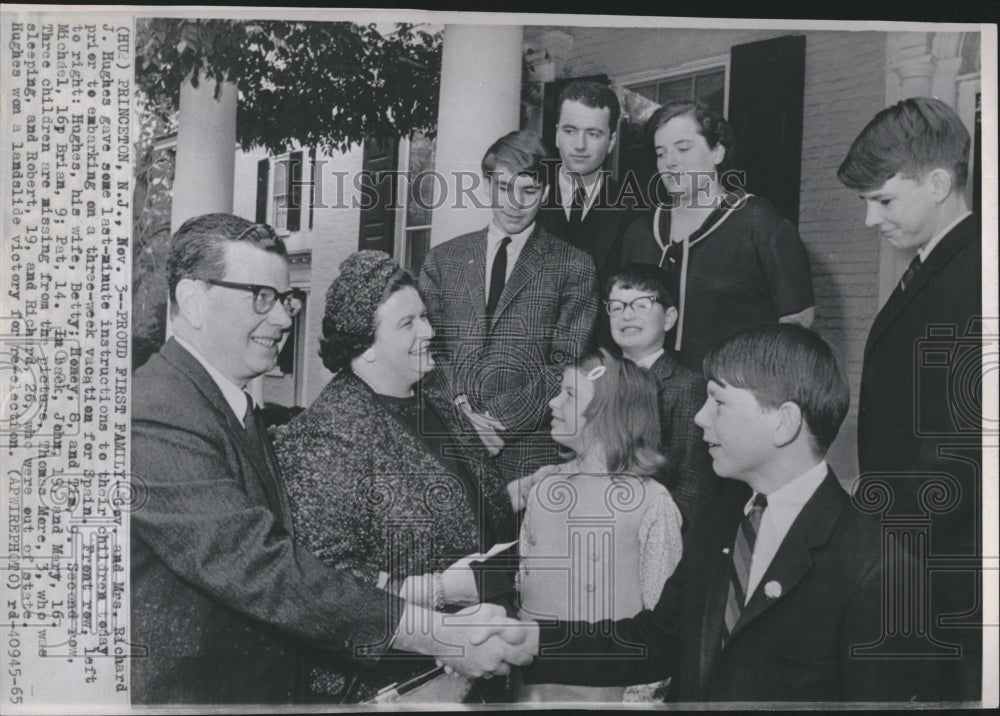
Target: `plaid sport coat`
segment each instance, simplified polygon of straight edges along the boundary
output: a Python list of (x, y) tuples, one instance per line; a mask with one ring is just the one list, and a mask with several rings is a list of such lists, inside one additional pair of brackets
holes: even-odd
[(557, 393), (563, 370), (590, 346), (597, 311), (598, 291), (592, 258), (536, 226), (517, 259), (492, 318), (487, 321), (485, 292), (487, 229), (471, 232), (434, 247), (423, 262), (420, 286), (437, 339), (441, 363), (455, 396), (466, 394), (474, 411), (486, 412), (503, 423), (505, 446), (499, 457), (504, 479), (516, 479), (553, 459), (547, 424), (543, 425), (549, 400)]

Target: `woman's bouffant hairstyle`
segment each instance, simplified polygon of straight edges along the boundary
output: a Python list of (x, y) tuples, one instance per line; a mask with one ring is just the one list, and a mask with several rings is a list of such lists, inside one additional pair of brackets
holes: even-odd
[(681, 101), (667, 104), (657, 109), (647, 121), (644, 128), (644, 136), (648, 147), (652, 150), (656, 132), (674, 118), (681, 116), (689, 116), (699, 127), (699, 132), (705, 139), (708, 146), (712, 149), (721, 144), (725, 149), (725, 155), (717, 168), (721, 180), (722, 173), (735, 167), (736, 143), (732, 128), (724, 117), (704, 103), (696, 101)]
[(599, 371), (594, 369), (604, 368), (600, 375), (593, 377), (594, 395), (582, 415), (587, 421), (585, 430), (589, 441), (600, 441), (603, 445), (609, 473), (627, 473), (642, 477), (651, 477), (661, 473), (667, 463), (667, 458), (659, 452), (660, 432), (659, 406), (657, 400), (658, 386), (653, 375), (630, 361), (616, 358), (603, 348), (597, 352), (581, 358), (574, 366), (584, 381)]
[(378, 251), (362, 251), (354, 254), (341, 265), (341, 272), (328, 288), (320, 344), (320, 355), (327, 370), (335, 373), (349, 366), (352, 361), (374, 344), (377, 327), (376, 315), (379, 307), (394, 293), (408, 287), (418, 290), (417, 281), (385, 253)]

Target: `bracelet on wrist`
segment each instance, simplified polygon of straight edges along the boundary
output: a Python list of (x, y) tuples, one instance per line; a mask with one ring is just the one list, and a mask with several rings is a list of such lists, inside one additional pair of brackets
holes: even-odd
[(443, 608), (446, 602), (442, 572), (436, 571), (432, 573), (432, 581), (433, 603), (435, 611)]

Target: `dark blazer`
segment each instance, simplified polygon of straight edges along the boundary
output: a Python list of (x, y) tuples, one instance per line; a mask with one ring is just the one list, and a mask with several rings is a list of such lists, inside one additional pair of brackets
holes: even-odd
[(668, 469), (663, 481), (681, 511), (686, 532), (704, 507), (713, 500), (719, 489), (719, 478), (715, 475), (702, 431), (694, 422), (694, 417), (704, 404), (707, 396), (705, 380), (698, 374), (682, 366), (665, 350), (650, 368), (659, 385), (658, 398), (661, 426), (661, 444), (668, 458)]
[[(932, 540), (936, 554), (971, 554), (975, 548), (982, 486), (968, 463), (971, 454), (954, 446), (981, 444), (982, 408), (981, 380), (982, 360), (982, 326), (972, 320), (981, 316), (981, 238), (979, 217), (972, 215), (962, 221), (940, 241), (904, 292), (897, 287), (874, 320), (865, 349), (859, 403), (858, 430), (859, 467), (862, 473), (897, 473), (944, 472), (957, 481), (958, 505), (948, 513), (933, 516)], [(902, 479), (893, 482), (898, 514), (922, 514), (926, 508), (918, 503), (922, 480)]]
[[(953, 672), (943, 678), (945, 700), (978, 700), (981, 696), (981, 622), (980, 575), (967, 570), (949, 570), (942, 560), (952, 560), (954, 565), (982, 563), (981, 501), (982, 497), (982, 383), (981, 228), (979, 216), (971, 215), (954, 227), (931, 252), (904, 292), (897, 287), (874, 320), (865, 349), (859, 402), (858, 445), (862, 487), (869, 482), (887, 483), (892, 493), (892, 514), (919, 526), (930, 516), (928, 543), (924, 545), (925, 556), (934, 556), (944, 568), (930, 573), (933, 607), (924, 615), (936, 639), (947, 644), (961, 643), (963, 658), (947, 660)], [(941, 614), (964, 614), (962, 618), (939, 622)]]
[[(622, 237), (635, 216), (633, 211), (619, 205), (620, 184), (612, 178), (609, 173), (605, 173), (597, 196), (579, 225), (571, 228), (561, 203), (557, 170), (551, 184), (546, 204), (539, 213), (538, 222), (543, 229), (590, 255), (597, 271), (598, 292), (603, 292), (607, 281), (621, 267)], [(609, 349), (614, 348), (607, 314), (601, 309), (596, 317), (595, 340), (602, 346)]]
[(551, 185), (546, 204), (539, 213), (538, 222), (543, 229), (572, 245), (588, 253), (594, 262), (599, 277), (599, 289), (603, 290), (604, 283), (620, 266), (621, 243), (624, 232), (635, 217), (629, 209), (617, 205), (621, 186), (608, 173), (604, 174), (601, 186), (593, 204), (577, 227), (571, 228), (561, 202), (557, 170)]
[(750, 491), (746, 485), (728, 479), (719, 497), (704, 513), (688, 537), (680, 566), (666, 583), (657, 606), (630, 619), (599, 624), (584, 637), (575, 623), (542, 627), (542, 651), (525, 676), (532, 681), (607, 685), (649, 682), (672, 675), (670, 698), (677, 701), (905, 701), (934, 687), (933, 666), (921, 660), (889, 658), (860, 659), (851, 657), (851, 647), (877, 641), (881, 632), (883, 566), (881, 525), (877, 518), (856, 511), (831, 471), (797, 517), (723, 648), (722, 639), (733, 543)]
[(131, 658), (133, 703), (270, 703), (291, 701), (297, 677), (295, 644), (310, 644), (373, 662), (384, 651), (398, 623), (401, 601), (347, 573), (333, 570), (293, 544), (291, 512), (282, 481), (270, 468), (265, 446), (254, 444), (208, 373), (195, 358), (172, 339), (134, 375), (132, 411), (132, 480), (140, 494), (131, 516), (131, 619), (133, 643), (148, 650), (146, 656)]
[(586, 254), (536, 227), (520, 253), (490, 321), (485, 314), (486, 229), (461, 236), (432, 248), (422, 266), (420, 286), (439, 345), (446, 350), (441, 362), (455, 395), (466, 393), (474, 410), (488, 412), (503, 423), (505, 446), (498, 457), (503, 477), (507, 481), (524, 476), (555, 459), (554, 446), (543, 423), (549, 400), (557, 393), (563, 370), (588, 347), (598, 306), (594, 263)]

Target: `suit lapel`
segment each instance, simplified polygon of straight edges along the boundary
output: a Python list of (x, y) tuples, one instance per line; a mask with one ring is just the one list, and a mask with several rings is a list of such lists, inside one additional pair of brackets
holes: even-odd
[(471, 306), (476, 318), (485, 318), (486, 308), (485, 283), (487, 243), (487, 230), (485, 229), (476, 235), (471, 243), (470, 249), (465, 259), (464, 282), (469, 296), (472, 302)]
[(772, 607), (788, 597), (812, 566), (811, 549), (826, 543), (843, 510), (847, 506), (848, 498), (831, 470), (796, 518), (763, 576), (742, 612), (730, 636), (730, 641), (736, 638), (742, 630)]
[(976, 215), (969, 215), (949, 232), (931, 252), (926, 262), (905, 291), (901, 291), (897, 284), (889, 298), (877, 315), (871, 329), (868, 343), (869, 347), (875, 344), (883, 333), (909, 304), (924, 290), (934, 275), (966, 244), (973, 233), (977, 219)]
[(581, 234), (589, 238), (588, 246), (596, 268), (600, 272), (617, 237), (613, 224), (616, 212), (623, 209), (607, 208), (615, 206), (611, 202), (617, 195), (617, 189), (612, 184), (610, 175), (604, 174), (597, 194), (581, 225)]
[[(225, 417), (228, 430), (241, 448), (241, 453), (247, 460), (255, 471), (266, 494), (270, 508), (280, 516), (285, 528), (291, 531), (292, 525), (290, 508), (277, 474), (268, 464), (268, 454), (269, 444), (256, 445), (231, 408), (218, 386), (198, 360), (174, 340), (169, 340), (162, 350), (161, 355), (185, 374), (198, 388), (215, 409)], [(275, 458), (274, 464), (277, 471), (277, 462)]]
[(277, 476), (277, 461), (271, 449), (267, 436), (262, 436), (264, 441), (260, 442), (230, 413), (227, 417), (230, 428), (237, 438), (266, 492), (269, 504), (273, 511), (280, 515), (286, 527), (290, 529), (291, 520), (286, 518), (289, 514), (287, 501), (282, 499), (284, 495)]
[(541, 268), (543, 264), (543, 248), (541, 244), (540, 228), (536, 222), (536, 227), (526, 242), (518, 257), (510, 277), (505, 284), (493, 316), (493, 322), (490, 327), (494, 326), (498, 318), (528, 282)]
[(549, 224), (552, 232), (559, 236), (565, 236), (568, 224), (564, 208), (561, 203), (561, 195), (560, 184), (557, 171), (555, 180), (549, 192), (546, 210), (549, 215)]
[(700, 631), (702, 636), (699, 647), (699, 693), (707, 693), (716, 662), (721, 652), (721, 643), (724, 626), (724, 617), (728, 595), (730, 566), (732, 561), (731, 549), (735, 540), (736, 531), (743, 516), (743, 508), (751, 493), (749, 489), (732, 485), (732, 492), (728, 494), (724, 516), (719, 524), (722, 528), (717, 531), (709, 552), (706, 596)]

